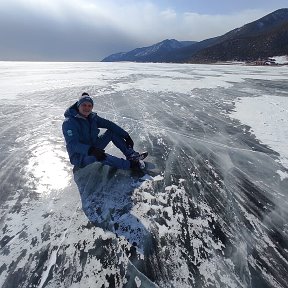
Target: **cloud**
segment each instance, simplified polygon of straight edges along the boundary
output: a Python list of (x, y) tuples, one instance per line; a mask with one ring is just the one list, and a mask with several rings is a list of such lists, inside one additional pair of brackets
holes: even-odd
[(121, 48), (122, 43), (132, 42), (127, 33), (123, 33), (115, 23), (113, 16), (109, 11), (109, 7), (96, 6), (92, 3), (88, 1), (70, 0), (72, 1), (45, 1), (41, 0), (33, 1), (14, 1), (5, 6), (6, 9), (0, 9), (0, 36), (1, 40), (0, 53), (2, 60), (12, 59), (19, 60), (29, 59), (34, 60), (77, 60), (81, 61), (96, 60), (110, 53), (109, 49), (114, 46)]
[(267, 11), (255, 10), (246, 10), (233, 15), (209, 15), (187, 12), (178, 12), (173, 9), (160, 7), (150, 2), (126, 0), (119, 1), (105, 0), (12, 0), (0, 4), (0, 60), (39, 60), (88, 61), (99, 60), (112, 53), (131, 50), (138, 47), (151, 45), (167, 38), (174, 38), (180, 40), (192, 40), (197, 41), (224, 34), (230, 30), (241, 26), (265, 15)]
[[(193, 39), (197, 41), (221, 35), (226, 33), (233, 29), (238, 28), (248, 23), (256, 20), (262, 17), (268, 13), (270, 13), (261, 9), (255, 10), (246, 10), (231, 14), (227, 15), (223, 14), (213, 15), (193, 13), (189, 12), (183, 13), (182, 22), (182, 27), (186, 32), (185, 36)], [(190, 29), (186, 28), (190, 27)]]
[(177, 17), (177, 13), (172, 9), (167, 9), (163, 11), (160, 13), (161, 17), (162, 15), (164, 19), (171, 20), (171, 19), (173, 20)]

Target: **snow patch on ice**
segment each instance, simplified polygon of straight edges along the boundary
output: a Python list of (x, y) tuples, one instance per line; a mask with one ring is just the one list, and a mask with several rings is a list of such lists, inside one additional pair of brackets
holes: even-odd
[[(223, 268), (218, 263), (217, 251), (223, 250), (223, 243), (220, 241), (214, 241), (211, 234), (210, 223), (212, 217), (216, 217), (205, 203), (200, 203), (202, 213), (197, 217), (187, 219), (180, 208), (177, 203), (181, 202), (187, 212), (191, 207), (185, 188), (183, 184), (186, 180), (181, 178), (178, 185), (173, 184), (163, 187), (164, 191), (155, 193), (153, 186), (153, 181), (144, 181), (141, 186), (134, 190), (133, 197), (133, 202), (137, 203), (133, 208), (133, 212), (146, 227), (151, 227), (152, 222), (155, 229), (157, 226), (157, 234), (160, 239), (166, 239), (168, 245), (163, 247), (160, 253), (164, 253), (167, 257), (167, 265), (177, 265), (173, 271), (175, 279), (181, 275), (179, 279), (171, 284), (177, 286), (181, 283), (181, 287), (192, 287), (186, 285), (190, 281), (194, 281), (193, 277), (189, 272), (183, 253), (185, 254), (183, 248), (169, 246), (169, 241), (173, 242), (189, 235), (194, 257), (193, 264), (199, 267), (200, 274), (204, 277), (207, 284), (214, 283), (218, 270)], [(203, 259), (202, 255), (203, 247), (210, 247), (215, 253), (215, 258), (211, 258)], [(237, 287), (233, 280), (224, 272), (221, 277), (222, 283), (226, 283), (230, 287)], [(187, 230), (180, 228), (187, 220)], [(162, 176), (156, 178), (162, 179)]]
[(288, 64), (288, 56), (286, 55), (282, 56), (275, 56), (271, 58), (275, 59), (275, 63), (278, 64)]
[(164, 177), (160, 175), (158, 175), (152, 178), (154, 179), (152, 180), (156, 181), (160, 181), (164, 179)]
[(137, 275), (135, 278), (135, 282), (137, 287), (141, 287), (141, 281), (138, 277)]
[(281, 181), (282, 181), (287, 178), (288, 178), (288, 173), (286, 172), (280, 171), (282, 170), (277, 170), (276, 172), (278, 173), (281, 179)]
[(250, 126), (259, 140), (263, 143), (267, 145), (272, 149), (280, 154), (280, 163), (288, 169), (288, 152), (286, 143), (288, 138), (288, 97), (265, 95), (264, 96), (252, 98), (243, 98), (236, 103), (236, 111), (231, 113), (231, 117), (238, 119), (243, 123)]
[(148, 182), (144, 182), (147, 181), (160, 181), (164, 179), (164, 177), (160, 175), (158, 175), (154, 176), (154, 177), (148, 174), (145, 174), (144, 176), (140, 178), (140, 182), (145, 181), (142, 183), (142, 187), (143, 185), (147, 185)]
[(153, 177), (148, 174), (145, 174), (144, 176), (140, 178), (141, 181), (152, 180), (153, 180)]

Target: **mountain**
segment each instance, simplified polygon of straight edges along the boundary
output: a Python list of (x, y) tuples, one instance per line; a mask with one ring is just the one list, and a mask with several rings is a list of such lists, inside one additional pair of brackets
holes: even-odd
[(215, 38), (213, 45), (208, 45), (203, 49), (197, 51), (190, 49), (191, 55), (185, 59), (185, 62), (200, 63), (206, 62), (227, 61), (235, 60), (244, 61), (254, 60), (266, 58), (279, 55), (288, 55), (288, 9), (280, 9), (270, 14), (269, 14), (258, 20), (231, 31), (219, 37)]
[(266, 58), (279, 55), (288, 55), (288, 8), (284, 8), (275, 11), (255, 21), (230, 31), (224, 35), (208, 39), (198, 42), (180, 42), (176, 40), (166, 40), (149, 47), (139, 48), (126, 53), (118, 53), (107, 57), (101, 61), (125, 61), (148, 62), (165, 62), (188, 63), (208, 63), (220, 61), (230, 61), (237, 60), (242, 61), (257, 60), (262, 58)]
[(177, 49), (185, 47), (195, 43), (194, 41), (178, 41), (174, 39), (167, 39), (163, 41), (155, 44), (151, 46), (141, 48), (137, 48), (129, 52), (122, 52), (110, 55), (102, 60), (102, 62), (128, 61), (145, 62), (158, 62), (165, 61), (165, 56), (168, 53)]

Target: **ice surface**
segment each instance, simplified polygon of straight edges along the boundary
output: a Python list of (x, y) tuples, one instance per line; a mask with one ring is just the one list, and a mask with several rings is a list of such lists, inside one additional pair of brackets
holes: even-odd
[[(287, 133), (288, 72), (286, 67), (249, 67), (238, 65), (195, 65), (120, 63), (54, 63), (0, 62), (0, 86), (1, 90), (0, 121), (1, 128), (0, 157), (1, 225), (0, 246), (1, 250), (0, 287), (221, 287), (287, 287), (288, 279), (288, 220), (288, 179), (286, 139)], [(138, 149), (149, 151), (148, 161), (155, 163), (160, 173), (143, 175), (111, 169), (95, 163), (73, 174), (69, 163), (61, 130), (64, 110), (75, 101), (83, 91), (88, 91), (95, 101), (95, 109), (100, 115), (116, 122), (130, 133)], [(106, 151), (121, 156), (111, 144)]]

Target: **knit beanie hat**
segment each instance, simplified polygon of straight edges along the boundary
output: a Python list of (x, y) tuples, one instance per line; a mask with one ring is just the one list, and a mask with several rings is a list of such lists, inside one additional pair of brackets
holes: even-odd
[(77, 103), (77, 105), (78, 109), (80, 105), (85, 102), (89, 102), (93, 105), (92, 106), (94, 105), (93, 100), (89, 95), (87, 92), (86, 92), (82, 93), (82, 94)]

